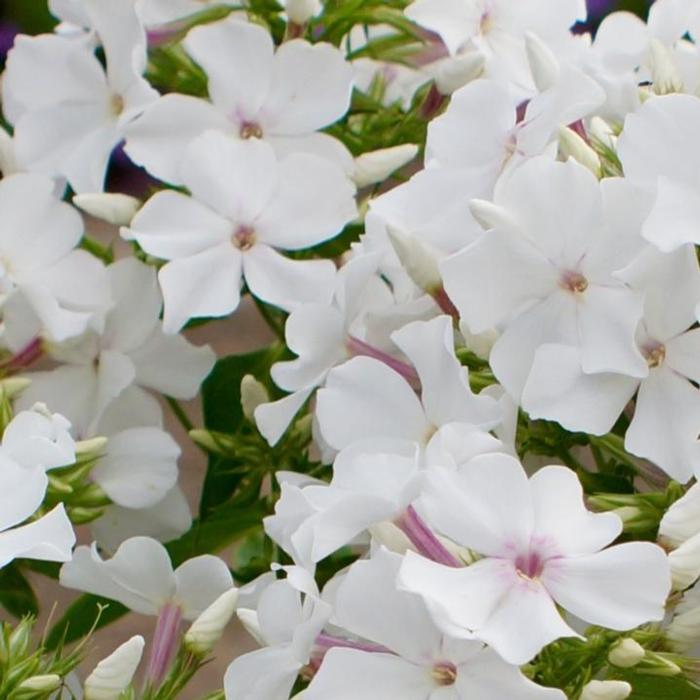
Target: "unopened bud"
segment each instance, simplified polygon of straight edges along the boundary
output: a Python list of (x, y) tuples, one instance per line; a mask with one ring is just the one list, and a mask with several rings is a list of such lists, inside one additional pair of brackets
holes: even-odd
[(189, 433), (190, 438), (198, 445), (208, 452), (229, 456), (233, 454), (236, 450), (236, 446), (235, 439), (229, 435), (203, 429), (192, 429)]
[(638, 667), (639, 672), (648, 675), (653, 675), (667, 677), (672, 677), (682, 673), (682, 669), (672, 660), (667, 656), (653, 652), (648, 652), (643, 661)]
[(632, 691), (632, 686), (628, 683), (624, 681), (602, 681), (592, 680), (584, 687), (580, 696), (580, 700), (624, 700), (629, 697)]
[(443, 95), (450, 95), (463, 86), (476, 79), (484, 72), (485, 57), (479, 52), (473, 51), (458, 57), (445, 59), (440, 62), (435, 79), (435, 84), (439, 92)]
[(92, 216), (117, 226), (128, 226), (143, 203), (139, 199), (120, 193), (86, 193), (73, 196), (73, 203), (83, 211)]
[(238, 618), (246, 630), (261, 646), (265, 646), (267, 643), (264, 638), (259, 622), (257, 613), (255, 610), (244, 608), (240, 608), (235, 612)]
[(57, 689), (61, 686), (62, 681), (61, 677), (56, 674), (47, 674), (41, 675), (33, 676), (25, 680), (20, 683), (14, 696), (18, 698), (26, 697), (30, 697), (34, 694), (45, 693), (49, 693)]
[(671, 505), (661, 520), (659, 528), (659, 539), (666, 546), (677, 547), (700, 532), (700, 484), (695, 484), (684, 496)]
[(84, 700), (117, 700), (130, 684), (142, 657), (144, 646), (144, 640), (142, 636), (136, 635), (120, 646), (110, 655), (98, 663), (93, 671), (86, 680), (84, 686)]
[(472, 215), (479, 225), (486, 231), (498, 228), (511, 228), (514, 224), (513, 219), (506, 209), (494, 203), (487, 200), (477, 199), (472, 199), (469, 203), (469, 208)]
[(597, 177), (601, 177), (601, 162), (598, 155), (586, 142), (581, 136), (568, 127), (560, 127), (559, 132), (559, 152), (561, 157), (565, 160), (572, 158), (592, 172)]
[(431, 247), (416, 237), (405, 233), (392, 227), (388, 227), (388, 234), (393, 247), (402, 265), (413, 282), (420, 288), (428, 292), (432, 292), (442, 286), (442, 281), (438, 265), (438, 257)]
[(556, 57), (550, 48), (535, 34), (527, 32), (525, 43), (528, 61), (530, 69), (535, 85), (541, 93), (553, 87), (559, 81), (560, 71), (559, 63)]
[(90, 461), (98, 458), (102, 456), (108, 443), (108, 438), (99, 436), (92, 438), (76, 442), (75, 447), (76, 460), (80, 462)]
[(661, 95), (680, 92), (684, 89), (682, 79), (669, 50), (662, 42), (657, 39), (652, 39), (650, 43), (650, 52), (649, 59), (652, 76), (654, 94)]
[(598, 116), (594, 116), (590, 121), (589, 128), (588, 130), (591, 137), (610, 149), (615, 149), (617, 138), (611, 126), (605, 120)]
[(414, 159), (419, 151), (418, 146), (414, 144), (404, 144), (398, 146), (367, 152), (355, 158), (353, 180), (359, 188), (382, 182), (394, 172)]
[(269, 401), (269, 395), (264, 385), (256, 379), (253, 375), (247, 374), (242, 378), (240, 389), (241, 403), (244, 416), (249, 420), (253, 421), (255, 409), (260, 405)]
[(409, 539), (402, 530), (393, 523), (389, 521), (383, 521), (370, 526), (369, 531), (375, 542), (379, 545), (383, 546), (390, 551), (403, 555), (408, 551), (415, 551), (414, 547)]
[(694, 583), (700, 576), (700, 533), (685, 542), (679, 547), (669, 554), (668, 558), (670, 563), (673, 586), (674, 590), (679, 591), (686, 589)]
[(609, 652), (608, 657), (608, 661), (613, 665), (622, 668), (631, 668), (637, 665), (646, 655), (646, 650), (637, 642), (631, 638), (624, 638), (614, 645)]
[(198, 656), (205, 656), (211, 652), (214, 646), (220, 639), (226, 626), (229, 622), (235, 611), (238, 599), (238, 589), (233, 588), (221, 595), (206, 609), (198, 617), (192, 624), (184, 637), (184, 645), (187, 650)]
[(323, 8), (319, 0), (286, 0), (285, 7), (288, 18), (293, 22), (300, 25), (306, 24), (311, 19), (320, 13)]

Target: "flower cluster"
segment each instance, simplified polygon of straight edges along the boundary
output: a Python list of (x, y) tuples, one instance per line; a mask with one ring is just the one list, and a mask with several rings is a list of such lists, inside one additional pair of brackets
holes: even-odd
[[(37, 567), (83, 594), (49, 633), (47, 645), (71, 642), (106, 621), (94, 605), (103, 598), (116, 602), (106, 619), (131, 611), (156, 618), (142, 691), (132, 683), (146, 643), (133, 637), (101, 662), (82, 684), (85, 700), (174, 699), (202, 666), (234, 613), (261, 648), (231, 660), (218, 697), (228, 700), (539, 700), (619, 700), (649, 697), (700, 698), (700, 664), (691, 651), (700, 640), (700, 232), (700, 1), (656, 0), (646, 21), (624, 11), (607, 16), (594, 35), (581, 31), (587, 16), (584, 0), (442, 0), (234, 2), (191, 0), (49, 0), (57, 23), (50, 34), (18, 35), (3, 74), (0, 140), (0, 424), (0, 564), (22, 583), (31, 558), (64, 563)], [(223, 358), (187, 338), (187, 329), (233, 316), (250, 301), (277, 339), (253, 354)], [(161, 396), (209, 459), (196, 516), (177, 483), (181, 445), (167, 432)], [(51, 697), (62, 678), (48, 674), (13, 680), (11, 698)], [(150, 179), (138, 198), (109, 178), (114, 154)], [(179, 402), (203, 396), (203, 426), (195, 429)], [(72, 524), (91, 523), (91, 542), (77, 546)], [(12, 599), (11, 612), (33, 612)], [(98, 218), (112, 241), (96, 235)], [(227, 561), (216, 555), (235, 543)]]

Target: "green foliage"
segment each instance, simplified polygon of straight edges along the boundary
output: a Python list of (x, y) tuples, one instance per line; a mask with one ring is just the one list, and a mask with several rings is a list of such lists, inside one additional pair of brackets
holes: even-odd
[(16, 617), (22, 617), (29, 614), (37, 615), (38, 611), (38, 602), (31, 586), (20, 569), (19, 564), (15, 562), (0, 569), (0, 604), (10, 613)]

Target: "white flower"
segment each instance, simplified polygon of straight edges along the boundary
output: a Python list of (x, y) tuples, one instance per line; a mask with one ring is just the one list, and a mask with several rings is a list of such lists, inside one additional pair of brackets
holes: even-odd
[(256, 24), (230, 18), (224, 21), (197, 27), (189, 33), (184, 43), (186, 50), (207, 74), (211, 102), (178, 94), (167, 95), (156, 102), (128, 130), (126, 149), (131, 158), (160, 179), (176, 184), (183, 184), (186, 170), (180, 167), (187, 145), (206, 130), (217, 130), (233, 138), (247, 139), (254, 138), (263, 139), (273, 145), (279, 155), (302, 152), (309, 152), (329, 159), (348, 173), (352, 172), (352, 158), (340, 141), (317, 131), (342, 118), (348, 108), (352, 86), (352, 71), (339, 50), (328, 44), (311, 45), (301, 40), (288, 41), (276, 50), (269, 32)]
[(338, 451), (361, 439), (373, 438), (402, 440), (424, 446), (441, 426), (454, 422), (489, 428), (501, 422), (500, 411), (494, 399), (484, 395), (474, 394), (469, 384), (468, 372), (455, 357), (452, 325), (449, 317), (441, 316), (427, 322), (416, 321), (393, 333), (392, 340), (412, 362), (421, 384), (420, 400), (405, 378), (382, 362), (368, 357), (356, 357), (329, 372), (324, 388), (318, 392), (316, 414), (323, 438)]
[(334, 623), (360, 638), (361, 642), (341, 639), (325, 654), (321, 666), (304, 695), (305, 700), (326, 700), (332, 697), (347, 700), (384, 700), (388, 698), (407, 700), (430, 700), (443, 696), (458, 700), (507, 698), (511, 700), (565, 700), (562, 690), (541, 687), (525, 678), (518, 668), (507, 663), (477, 640), (458, 640), (448, 637), (435, 625), (423, 601), (416, 596), (396, 589), (396, 580), (402, 557), (381, 549), (370, 560), (357, 562), (343, 578), (334, 596)]
[(103, 596), (119, 602), (134, 611), (146, 615), (157, 615), (166, 607), (176, 607), (185, 619), (194, 620), (215, 600), (233, 585), (231, 574), (224, 562), (216, 556), (203, 555), (188, 560), (174, 570), (165, 547), (151, 538), (143, 537), (134, 537), (121, 544), (111, 559), (105, 560), (101, 558), (95, 545), (76, 547), (73, 559), (61, 568), (60, 581), (63, 586)]
[(355, 215), (354, 188), (339, 170), (325, 160), (309, 154), (295, 153), (278, 162), (271, 146), (261, 140), (236, 141), (216, 132), (209, 132), (190, 144), (183, 178), (193, 197), (169, 190), (159, 192), (146, 203), (133, 220), (128, 236), (138, 242), (148, 253), (170, 261), (160, 270), (159, 279), (164, 298), (164, 327), (167, 332), (177, 332), (190, 317), (227, 315), (238, 307), (243, 278), (253, 294), (267, 302), (289, 310), (299, 303), (327, 299), (331, 295), (335, 268), (329, 260), (289, 260), (276, 250), (297, 250), (310, 247), (335, 236)]
[(194, 347), (183, 337), (164, 334), (159, 317), (162, 302), (157, 286), (155, 270), (132, 258), (119, 261), (108, 268), (113, 303), (106, 305), (103, 331), (99, 333), (92, 330), (71, 343), (51, 346), (51, 355), (66, 364), (52, 371), (32, 373), (31, 384), (18, 400), (20, 408), (32, 406), (37, 400), (45, 401), (71, 421), (78, 438), (96, 436), (97, 424), (108, 406), (128, 388), (146, 387), (177, 398), (192, 398), (215, 362), (214, 353), (207, 347)]
[(529, 479), (516, 459), (502, 454), (478, 456), (457, 472), (432, 470), (421, 506), (428, 523), (441, 533), (484, 557), (466, 568), (448, 568), (408, 552), (400, 574), (401, 588), (423, 595), (439, 628), (453, 635), (468, 639), (474, 633), (511, 663), (524, 663), (537, 654), (543, 646), (561, 637), (577, 636), (557, 611), (557, 604), (583, 620), (612, 629), (627, 630), (651, 620), (661, 620), (670, 586), (669, 564), (662, 549), (647, 542), (631, 542), (603, 549), (620, 535), (622, 524), (616, 514), (591, 514), (584, 506), (582, 488), (575, 474), (565, 467), (545, 467)]
[(105, 51), (107, 66), (105, 70), (93, 52), (91, 45), (59, 36), (18, 37), (10, 54), (2, 86), (4, 115), (15, 128), (15, 147), (18, 160), (24, 167), (54, 176), (63, 174), (76, 192), (99, 192), (103, 190), (105, 173), (112, 150), (123, 139), (125, 128), (158, 95), (142, 77), (146, 64), (146, 37), (132, 2), (117, 0), (85, 0), (85, 9)]
[[(504, 329), (491, 351), (490, 363), (497, 378), (514, 398), (520, 399), (541, 347), (549, 344), (570, 345), (579, 350), (584, 373), (615, 372), (643, 378), (648, 372), (647, 362), (635, 344), (635, 332), (643, 310), (643, 295), (628, 288), (612, 274), (628, 263), (640, 246), (631, 206), (619, 181), (604, 180), (602, 186), (588, 170), (574, 161), (555, 163), (542, 157), (527, 162), (511, 174), (497, 190), (495, 202), (503, 210), (502, 224), (485, 233), (474, 243), (441, 264), (446, 289), (472, 333), (478, 333), (500, 326)], [(618, 211), (631, 214), (620, 227)]]

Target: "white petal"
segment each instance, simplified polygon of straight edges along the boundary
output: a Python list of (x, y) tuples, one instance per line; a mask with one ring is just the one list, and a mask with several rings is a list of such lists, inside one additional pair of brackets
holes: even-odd
[(452, 54), (456, 54), (465, 42), (479, 33), (483, 13), (481, 7), (474, 3), (465, 3), (460, 0), (415, 0), (405, 11), (407, 17), (423, 27), (438, 34)]
[(557, 602), (570, 612), (588, 622), (616, 630), (627, 630), (649, 621), (657, 621), (663, 618), (666, 599), (671, 587), (669, 565), (666, 555), (660, 547), (651, 543), (633, 542), (618, 545), (594, 554), (553, 560), (546, 565), (542, 580)]
[(285, 257), (269, 246), (261, 243), (247, 251), (242, 255), (243, 272), (250, 292), (263, 301), (286, 310), (292, 310), (298, 305), (317, 301), (323, 303), (329, 302), (332, 295), (336, 271), (334, 264), (328, 260), (295, 260)]
[(10, 460), (5, 454), (0, 453), (0, 515), (0, 532), (21, 523), (35, 513), (43, 501), (48, 483), (45, 471), (37, 467), (30, 469), (19, 465)]
[(657, 192), (652, 211), (643, 226), (642, 235), (662, 251), (667, 252), (671, 251), (682, 245), (689, 243), (700, 244), (700, 238), (695, 223), (700, 215), (700, 197), (695, 186), (677, 179), (661, 176), (657, 182)]
[(203, 555), (188, 560), (178, 567), (175, 571), (176, 586), (175, 599), (183, 608), (183, 614), (186, 619), (193, 620), (207, 608), (222, 594), (233, 587), (233, 581), (230, 571), (221, 558), (210, 555)]
[(675, 338), (666, 344), (666, 362), (673, 370), (697, 383), (700, 383), (700, 329), (694, 329)]
[(325, 388), (318, 391), (316, 415), (324, 437), (335, 449), (340, 449), (362, 438), (376, 437), (412, 440), (421, 440), (426, 434), (428, 427), (420, 402), (408, 384), (395, 372), (380, 362), (371, 358), (357, 357), (334, 369), (328, 375)]
[(254, 416), (257, 428), (270, 445), (274, 446), (282, 437), (298, 412), (310, 396), (312, 389), (307, 389), (292, 393), (274, 402), (261, 404), (255, 408)]
[(237, 657), (229, 666), (224, 677), (226, 700), (288, 700), (298, 674), (302, 666), (286, 647), (268, 647)]

